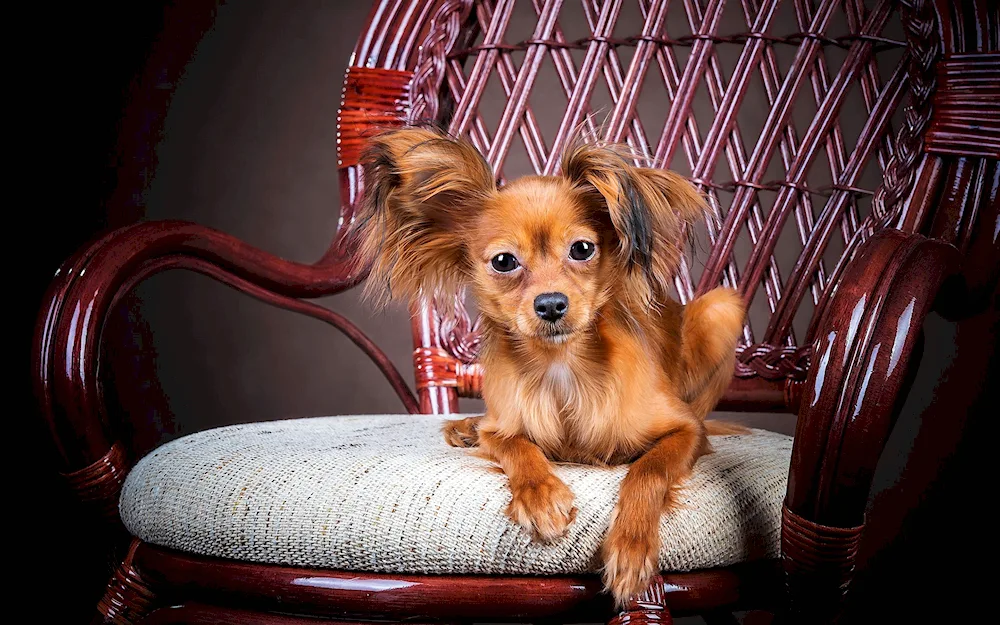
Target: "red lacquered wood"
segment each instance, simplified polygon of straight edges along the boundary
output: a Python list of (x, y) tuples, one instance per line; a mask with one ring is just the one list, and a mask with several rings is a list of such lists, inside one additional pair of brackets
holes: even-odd
[(435, 387), (454, 388), (459, 397), (480, 397), (482, 390), (482, 365), (478, 363), (465, 364), (442, 349), (425, 348), (420, 347), (414, 350), (414, 360), (417, 390), (421, 391)]
[(135, 554), (140, 545), (139, 540), (133, 540), (123, 561), (115, 570), (108, 584), (104, 595), (97, 606), (99, 617), (103, 622), (118, 625), (135, 625), (154, 608), (157, 600), (156, 595), (136, 568)]
[(608, 621), (608, 625), (670, 625), (674, 622), (670, 610), (667, 606), (663, 590), (665, 585), (661, 576), (656, 576), (649, 587), (643, 592), (638, 595), (631, 597), (623, 608), (618, 614)]
[(789, 608), (803, 622), (825, 622), (835, 618), (850, 581), (874, 470), (911, 379), (912, 369), (911, 353), (918, 345), (924, 318), (931, 309), (946, 278), (956, 273), (960, 253), (951, 245), (895, 230), (883, 230), (873, 236), (859, 251), (838, 286), (824, 317), (819, 321), (815, 351), (816, 361), (804, 385), (791, 462), (783, 528), (783, 558), (788, 576)]
[(728, 411), (757, 411), (780, 412), (793, 412), (787, 404), (785, 390), (788, 383), (784, 380), (768, 380), (761, 378), (743, 378), (735, 377), (720, 401), (717, 409)]
[[(440, 85), (428, 68), (443, 64), (443, 51), (440, 60), (429, 51), (450, 49), (459, 34), (472, 3), (456, 0), (376, 0), (363, 27), (345, 75), (343, 98), (338, 120), (338, 140), (343, 141), (343, 149), (338, 149), (341, 209), (337, 233), (322, 262), (349, 257), (351, 252), (350, 227), (354, 219), (355, 207), (363, 191), (361, 169), (356, 162), (359, 140), (381, 127), (394, 126), (407, 119), (434, 119), (437, 115), (437, 92)], [(409, 83), (403, 79), (411, 75)]]
[(115, 231), (97, 242), (63, 266), (48, 293), (37, 326), (33, 364), (36, 376), (36, 391), (66, 467), (71, 470), (88, 465), (103, 457), (111, 447), (113, 435), (107, 430), (97, 372), (100, 355), (100, 337), (106, 316), (121, 287), (143, 263), (169, 256), (190, 256), (203, 259), (251, 283), (284, 296), (313, 297), (339, 292), (356, 284), (364, 276), (348, 262), (327, 266), (306, 265), (283, 260), (218, 231), (185, 222), (164, 221), (145, 223)]
[[(206, 558), (143, 544), (136, 549), (135, 563), (155, 592), (166, 597), (197, 596), (214, 604), (232, 604), (273, 610), (280, 606), (286, 613), (328, 616), (363, 613), (370, 616), (463, 619), (484, 615), (500, 619), (534, 619), (562, 615), (588, 615), (602, 621), (614, 614), (608, 595), (602, 594), (598, 576), (518, 577), (378, 574), (273, 566)], [(728, 568), (684, 573), (664, 573), (657, 593), (668, 608), (676, 613), (694, 613), (722, 605), (771, 607), (779, 568), (771, 560)]]
[(116, 522), (119, 517), (118, 506), (118, 497), (130, 467), (123, 443), (117, 440), (111, 444), (110, 449), (100, 458), (85, 467), (74, 471), (64, 472), (63, 476), (67, 485), (75, 495), (78, 501), (88, 507), (96, 508), (97, 512), (104, 518)]
[(369, 135), (381, 128), (389, 128), (403, 124), (410, 102), (409, 88), (413, 77), (412, 72), (400, 70), (363, 67), (350, 67), (346, 75), (338, 118), (337, 146), (338, 156), (338, 168), (353, 167), (358, 165), (361, 150)]
[[(449, 376), (447, 364), (439, 363), (435, 369), (433, 363), (425, 363), (433, 369), (429, 371), (417, 371), (419, 410), (424, 413), (437, 414), (459, 413), (457, 380), (454, 385), (447, 382)], [(440, 320), (434, 308), (427, 301), (417, 305), (417, 310), (411, 315), (411, 323), (414, 349), (418, 358), (420, 350), (442, 351)], [(453, 366), (458, 367), (456, 358)]]
[[(347, 258), (351, 246), (349, 235), (355, 207), (364, 189), (361, 169), (357, 164), (358, 149), (363, 138), (380, 127), (396, 125), (405, 119), (427, 120), (438, 117), (439, 92), (446, 55), (458, 39), (472, 3), (457, 1), (384, 0), (374, 3), (365, 32), (360, 37), (345, 79), (344, 97), (338, 121), (339, 170), (342, 206), (339, 232), (325, 259)], [(420, 411), (428, 413), (448, 414), (458, 412), (457, 393), (453, 387), (424, 386), (418, 389)], [(415, 348), (441, 348), (437, 337), (437, 320), (432, 308), (425, 306), (426, 310), (414, 312), (412, 325)], [(429, 38), (421, 47), (414, 42)]]
[[(944, 159), (940, 194), (936, 211), (925, 218), (923, 231), (930, 236), (954, 243), (963, 252), (962, 287), (942, 310), (951, 317), (962, 317), (996, 304), (995, 290), (1000, 279), (1000, 242), (995, 232), (1000, 206), (1000, 164), (995, 156), (991, 158), (962, 155)], [(1000, 22), (1000, 6), (985, 0), (958, 2), (936, 0), (935, 4), (942, 21), (941, 33), (946, 58), (962, 59), (962, 63), (982, 68), (988, 73), (995, 73), (996, 56), (1000, 51), (1000, 37), (997, 26)], [(976, 99), (978, 110), (995, 118), (997, 114), (997, 98)], [(988, 85), (979, 84), (977, 89), (990, 89)]]
[(264, 301), (321, 319), (343, 331), (382, 367), (408, 410), (416, 411), (416, 402), (386, 356), (345, 318), (322, 307), (294, 299), (337, 293), (356, 284), (365, 275), (348, 261), (326, 265), (306, 265), (283, 260), (218, 231), (183, 222), (149, 222), (111, 232), (83, 250), (63, 266), (49, 290), (37, 325), (33, 362), (36, 394), (62, 458), (65, 477), (82, 501), (96, 508), (113, 523), (118, 523), (117, 496), (129, 466), (116, 424), (109, 422), (101, 388), (101, 337), (107, 316), (121, 296), (147, 275), (170, 268), (187, 268), (209, 275)]
[(915, 345), (924, 319), (934, 303), (943, 281), (957, 270), (959, 257), (955, 247), (917, 235), (908, 235), (894, 229), (879, 232), (863, 246), (838, 287), (826, 315), (819, 323), (815, 365), (804, 385), (790, 473), (787, 504), (793, 512), (820, 523), (844, 527), (860, 525), (874, 467), (893, 420), (910, 365), (909, 356)]
[[(226, 606), (217, 606), (194, 602), (187, 602), (180, 604), (159, 608), (140, 621), (138, 625), (298, 625), (319, 625), (326, 623), (341, 625), (370, 625), (370, 621), (363, 621), (347, 619), (318, 619), (314, 617), (301, 617), (271, 612), (256, 611)], [(406, 620), (406, 625), (430, 625), (415, 621)], [(435, 621), (433, 625), (443, 625), (448, 622)], [(381, 621), (388, 624), (394, 621)]]
[[(129, 466), (122, 446), (118, 443), (115, 425), (108, 421), (97, 376), (100, 359), (100, 336), (108, 312), (126, 283), (133, 283), (139, 271), (185, 265), (219, 277), (228, 276), (230, 285), (256, 291), (255, 296), (319, 318), (341, 329), (377, 361), (410, 411), (416, 408), (415, 401), (383, 353), (341, 316), (291, 299), (336, 293), (356, 284), (365, 274), (354, 266), (343, 227), (352, 217), (348, 209), (334, 242), (335, 251), (311, 266), (282, 260), (217, 231), (181, 222), (146, 223), (111, 232), (78, 251), (57, 273), (40, 312), (33, 356), (36, 394), (63, 461), (66, 478), (84, 501), (94, 503), (107, 517), (115, 517), (117, 490)], [(426, 2), (382, 2), (373, 7), (371, 27), (359, 42), (356, 56), (372, 64), (383, 62), (390, 71), (382, 72), (387, 81), (398, 87), (399, 68), (416, 59), (417, 33), (426, 32), (430, 26), (426, 19), (431, 8)], [(346, 174), (347, 198), (355, 197), (361, 182)], [(361, 77), (381, 75), (374, 71), (361, 71)]]
[(938, 87), (933, 102), (933, 117), (926, 138), (926, 150), (937, 153), (964, 156), (980, 156), (993, 159), (1000, 159), (1000, 52), (978, 52), (974, 53), (948, 55), (937, 64)]
[(979, 158), (958, 158), (951, 161), (944, 176), (938, 207), (927, 229), (929, 236), (954, 244), (963, 254), (961, 292), (944, 304), (942, 312), (950, 317), (966, 315), (990, 305), (1000, 276), (1000, 238), (988, 229), (976, 224), (998, 224), (1000, 219), (1000, 161)]
[(782, 560), (785, 572), (787, 601), (783, 608), (783, 614), (790, 622), (823, 623), (837, 619), (852, 578), (863, 526), (838, 527), (815, 523), (796, 514), (784, 506), (782, 520)]

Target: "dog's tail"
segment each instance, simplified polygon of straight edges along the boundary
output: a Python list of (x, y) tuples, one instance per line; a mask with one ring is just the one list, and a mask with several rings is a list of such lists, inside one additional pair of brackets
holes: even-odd
[(706, 434), (710, 436), (721, 435), (743, 435), (752, 433), (750, 429), (739, 424), (712, 419), (708, 419), (704, 423)]
[(715, 408), (732, 379), (735, 362), (735, 349), (739, 336), (742, 331), (745, 308), (742, 300), (735, 290), (719, 287), (694, 299), (684, 307), (681, 337), (681, 355), (684, 373), (683, 386), (685, 400), (690, 404), (698, 419), (704, 419)]

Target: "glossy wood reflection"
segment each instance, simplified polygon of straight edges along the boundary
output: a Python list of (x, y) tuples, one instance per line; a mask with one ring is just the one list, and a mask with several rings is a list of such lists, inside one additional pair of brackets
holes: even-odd
[[(330, 616), (361, 614), (390, 618), (404, 617), (462, 619), (484, 616), (503, 620), (559, 617), (602, 621), (614, 615), (609, 597), (602, 593), (598, 576), (498, 576), (408, 575), (349, 572), (253, 564), (201, 557), (142, 544), (136, 547), (135, 562), (144, 579), (163, 600), (189, 596), (213, 597), (218, 602), (298, 613)], [(771, 607), (775, 599), (779, 568), (775, 561), (764, 561), (724, 569), (664, 574), (654, 592), (665, 609), (684, 614), (696, 613), (720, 605)]]

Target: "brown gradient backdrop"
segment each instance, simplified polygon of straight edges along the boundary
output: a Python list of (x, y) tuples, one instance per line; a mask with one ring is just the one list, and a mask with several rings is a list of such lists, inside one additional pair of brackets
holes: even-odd
[[(203, 38), (174, 95), (158, 150), (158, 167), (145, 196), (147, 219), (184, 218), (226, 231), (266, 250), (297, 261), (314, 262), (325, 250), (337, 225), (339, 200), (336, 170), (336, 118), (343, 73), (369, 7), (368, 2), (280, 2), (246, 1), (220, 7), (213, 29)], [(376, 368), (345, 337), (316, 321), (265, 306), (200, 276), (171, 272), (152, 279), (138, 288), (142, 313), (152, 330), (159, 376), (175, 416), (163, 438), (230, 423), (327, 414), (402, 412), (402, 406)], [(879, 484), (896, 482), (921, 411), (933, 395), (934, 384), (952, 356), (954, 326), (931, 317), (921, 373), (891, 445), (897, 453), (887, 454)], [(359, 300), (357, 290), (322, 301), (355, 321), (384, 348), (407, 379), (412, 381), (411, 340), (407, 315), (398, 306), (376, 315)], [(789, 415), (726, 415), (758, 426), (792, 433), (795, 419)], [(565, 102), (560, 91), (551, 98), (533, 97), (532, 105), (540, 120), (555, 124)], [(530, 34), (534, 15), (530, 9), (516, 11), (510, 37)], [(647, 115), (663, 103), (661, 92), (649, 89), (638, 108)], [(625, 12), (620, 32), (639, 32), (637, 12)], [(507, 172), (527, 173), (524, 154), (514, 151)], [(796, 32), (793, 14), (784, 11), (775, 32)], [(752, 119), (740, 121), (759, 127), (767, 108), (744, 106)], [(861, 116), (844, 115), (845, 133), (851, 137)], [(727, 18), (736, 18), (723, 32), (746, 30), (738, 15), (727, 11)], [(463, 411), (477, 411), (482, 403), (464, 400)], [(569, 37), (583, 27), (563, 21)], [(793, 256), (798, 249), (788, 249), (778, 255)]]

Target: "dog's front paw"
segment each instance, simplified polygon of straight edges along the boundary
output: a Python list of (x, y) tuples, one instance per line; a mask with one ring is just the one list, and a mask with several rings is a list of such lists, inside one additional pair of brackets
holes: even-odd
[(611, 526), (603, 544), (602, 551), (604, 565), (602, 572), (604, 585), (612, 594), (617, 606), (623, 606), (629, 597), (645, 591), (658, 569), (659, 544), (658, 523), (639, 519), (629, 519), (616, 508), (612, 518)]
[(535, 539), (544, 542), (551, 541), (564, 535), (575, 518), (577, 510), (573, 505), (574, 496), (571, 490), (554, 475), (550, 474), (540, 478), (511, 483), (512, 499), (506, 511), (508, 517), (532, 534)]
[(444, 422), (442, 429), (446, 442), (453, 447), (465, 448), (478, 446), (479, 442), (478, 426), (483, 416), (476, 416), (457, 420), (448, 420)]

